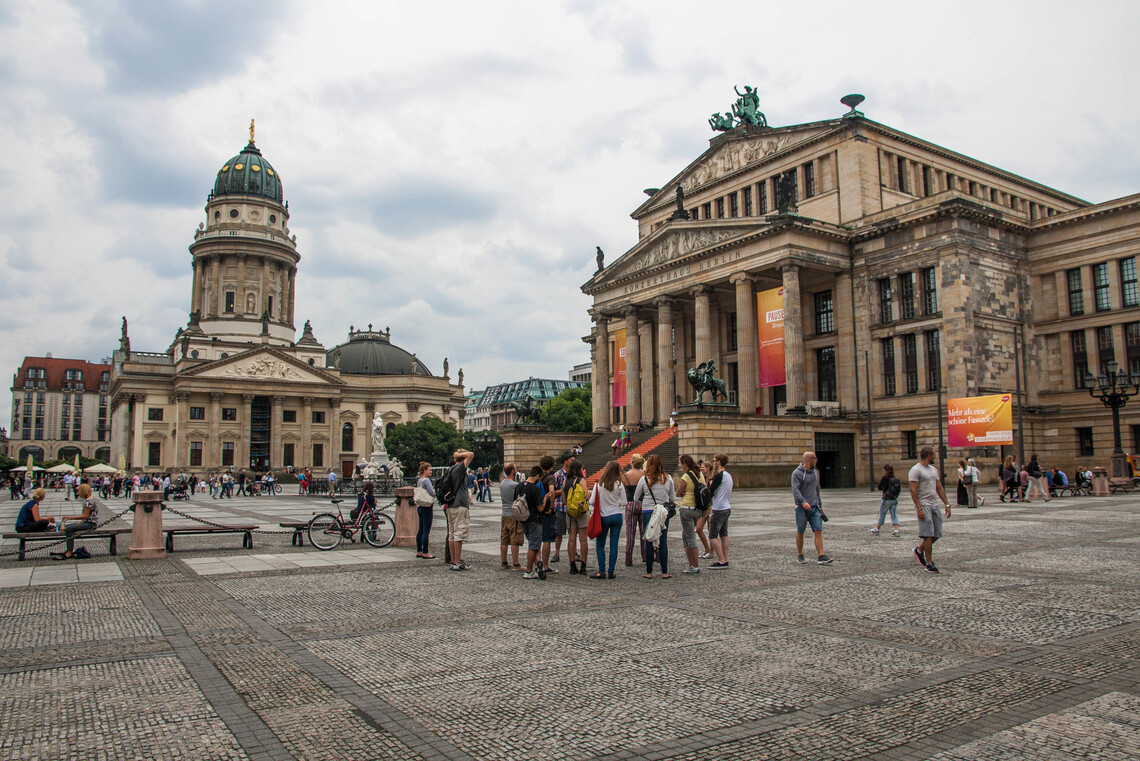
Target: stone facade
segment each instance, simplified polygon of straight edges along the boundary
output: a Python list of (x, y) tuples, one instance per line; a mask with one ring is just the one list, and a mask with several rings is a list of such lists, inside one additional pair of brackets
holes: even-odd
[[(582, 287), (593, 298), (591, 346), (595, 426), (602, 431), (632, 421), (664, 420), (677, 406), (694, 400), (684, 370), (713, 358), (740, 413), (733, 418), (680, 416), (680, 447), (701, 456), (738, 449), (737, 467), (761, 476), (774, 466), (786, 473), (804, 449), (836, 446), (847, 486), (878, 479), (871, 464), (909, 462), (921, 446), (936, 444), (940, 406), (947, 398), (1017, 392), (1020, 379), (1023, 448), (1052, 466), (1105, 465), (1112, 447), (1111, 415), (1074, 382), (1081, 361), (1096, 370), (1107, 356), (1140, 373), (1140, 314), (1135, 275), (1140, 195), (1094, 205), (851, 113), (841, 119), (777, 128), (740, 127), (711, 139), (710, 148), (634, 211), (641, 241)], [(786, 385), (758, 388), (756, 293), (783, 287)], [(612, 407), (615, 331), (625, 328), (626, 406)], [(1002, 447), (948, 450), (947, 469), (961, 456), (974, 456), (991, 479)], [(1140, 417), (1124, 408), (1125, 449), (1140, 448)], [(796, 194), (782, 209), (775, 206), (781, 178), (790, 178)], [(1083, 305), (1069, 309), (1071, 277)], [(676, 218), (678, 185), (689, 219)], [(847, 439), (833, 437), (838, 420), (855, 453), (847, 457)], [(1091, 435), (1092, 453), (1077, 444)]]
[(582, 443), (589, 438), (590, 434), (542, 431), (510, 430), (499, 430), (503, 438), (504, 456), (504, 463), (513, 462), (520, 468), (524, 469), (524, 477), (528, 469), (538, 463), (542, 456), (547, 455), (556, 456), (567, 451), (575, 444)]
[(5, 453), (23, 462), (30, 453), (37, 462), (58, 459), (73, 460), (76, 454), (109, 462), (110, 451), (109, 387), (111, 366), (73, 359), (46, 357), (26, 357), (13, 379), (12, 392), (12, 429)]

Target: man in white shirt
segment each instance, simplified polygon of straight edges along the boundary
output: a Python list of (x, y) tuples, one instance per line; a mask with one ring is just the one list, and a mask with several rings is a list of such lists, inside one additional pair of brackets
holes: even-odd
[(74, 477), (70, 472), (64, 475), (63, 481), (65, 488), (65, 501), (70, 501), (74, 487)]
[(729, 544), (727, 526), (731, 510), (730, 497), (733, 487), (733, 480), (726, 468), (728, 460), (727, 455), (719, 453), (714, 455), (713, 465), (714, 471), (713, 479), (709, 488), (712, 496), (711, 511), (709, 521), (709, 543), (718, 560), (710, 565), (710, 569), (722, 570), (729, 568), (728, 553)]
[(933, 466), (934, 448), (924, 447), (920, 452), (920, 460), (910, 469), (908, 477), (910, 493), (917, 512), (918, 526), (918, 535), (922, 541), (919, 547), (914, 548), (914, 553), (928, 572), (937, 574), (939, 571), (933, 562), (932, 553), (933, 544), (942, 534), (942, 514), (939, 504), (945, 509), (945, 517), (950, 518), (951, 509), (939, 477), (938, 469)]

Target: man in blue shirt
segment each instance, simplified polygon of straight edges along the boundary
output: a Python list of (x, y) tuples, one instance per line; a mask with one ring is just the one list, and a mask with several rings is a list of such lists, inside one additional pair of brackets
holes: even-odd
[(818, 564), (827, 564), (832, 562), (831, 558), (824, 553), (822, 534), (822, 508), (820, 496), (818, 471), (815, 467), (818, 458), (814, 452), (805, 452), (801, 463), (792, 474), (791, 482), (795, 504), (797, 532), (796, 537), (797, 563), (807, 563), (803, 553), (804, 533), (809, 522), (813, 531)]

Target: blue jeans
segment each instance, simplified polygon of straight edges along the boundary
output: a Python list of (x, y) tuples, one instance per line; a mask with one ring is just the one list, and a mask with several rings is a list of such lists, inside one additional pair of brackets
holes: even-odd
[(608, 536), (609, 542), (609, 553), (608, 574), (614, 574), (618, 552), (618, 543), (624, 516), (620, 514), (608, 516), (602, 516), (602, 533), (595, 539), (599, 573), (606, 568), (604, 547)]
[(416, 545), (417, 553), (428, 554), (428, 539), (432, 524), (433, 518), (433, 506), (421, 506), (417, 505), (417, 510), (419, 521), (419, 525), (416, 537)]
[(881, 527), (884, 523), (885, 517), (889, 509), (892, 525), (898, 526), (897, 509), (898, 499), (892, 500), (882, 499), (880, 507), (877, 522), (877, 526)]
[[(649, 542), (643, 542), (645, 550), (646, 573), (652, 574), (655, 554), (660, 565), (662, 574), (668, 573), (668, 552), (667, 541), (668, 519), (662, 529), (657, 546)], [(642, 533), (643, 537), (652, 516), (652, 511), (643, 511), (641, 517)]]

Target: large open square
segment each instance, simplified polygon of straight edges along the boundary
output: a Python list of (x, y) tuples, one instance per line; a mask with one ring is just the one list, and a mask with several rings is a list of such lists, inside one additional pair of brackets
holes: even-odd
[[(346, 544), (331, 553), (292, 547), (286, 534), (256, 534), (250, 550), (234, 535), (183, 538), (166, 560), (130, 561), (124, 535), (117, 557), (108, 557), (106, 540), (88, 542), (91, 560), (52, 562), (45, 551), (0, 559), (0, 716), (4, 716), (3, 758), (212, 759), (759, 759), (763, 758), (1132, 759), (1140, 756), (1140, 549), (1135, 496), (1069, 497), (1042, 504), (1002, 504), (991, 487), (984, 507), (955, 510), (936, 549), (941, 575), (929, 574), (914, 560), (914, 513), (901, 508), (902, 538), (871, 536), (878, 496), (864, 490), (825, 490), (825, 547), (834, 564), (795, 563), (791, 499), (784, 490), (737, 491), (732, 502), (730, 570), (685, 576), (679, 530), (669, 540), (675, 578), (647, 580), (620, 559), (615, 581), (570, 576), (564, 549), (560, 572), (538, 582), (498, 567), (498, 507), (473, 508), (470, 572), (453, 573), (440, 561), (417, 560), (412, 549)], [(258, 523), (268, 531), (328, 505), (315, 497), (273, 497), (172, 503), (179, 510), (214, 522)], [(71, 513), (73, 506), (53, 491), (44, 505), (46, 514)], [(0, 501), (0, 520), (10, 525), (18, 503)], [(435, 524), (433, 549), (442, 556), (442, 525)], [(167, 525), (186, 520), (167, 512)]]

